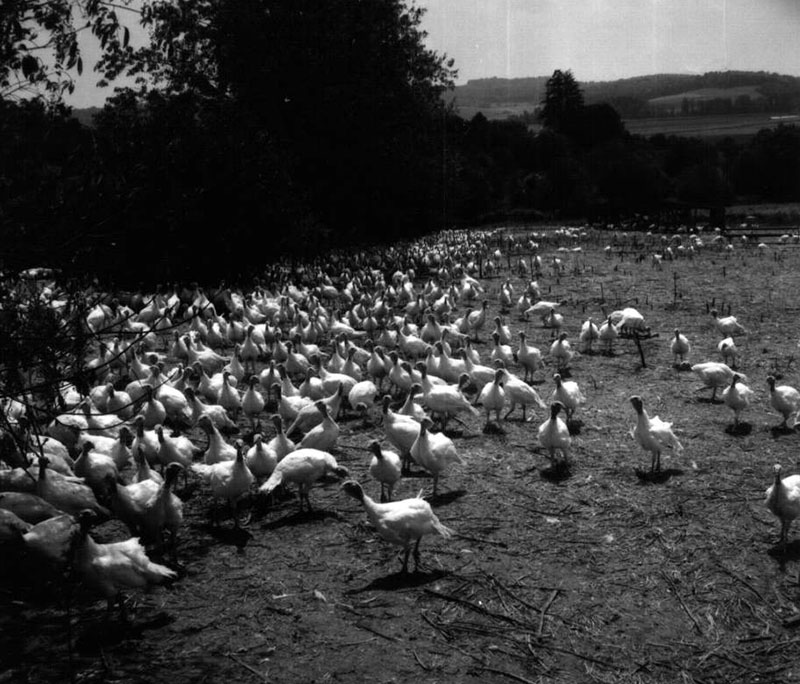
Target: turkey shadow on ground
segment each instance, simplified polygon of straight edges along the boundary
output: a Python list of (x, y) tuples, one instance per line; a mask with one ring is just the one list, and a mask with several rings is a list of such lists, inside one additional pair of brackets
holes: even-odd
[(463, 426), (459, 428), (453, 428), (449, 426), (446, 430), (438, 430), (439, 434), (443, 434), (450, 439), (458, 438), (459, 439), (475, 439), (483, 436), (482, 431), (472, 433), (468, 432), (466, 426)]
[[(198, 522), (194, 521), (188, 524), (188, 529), (196, 533), (194, 534), (184, 534), (182, 539), (180, 534), (177, 541), (177, 547), (176, 552), (179, 559), (177, 565), (189, 564), (200, 560), (208, 555), (212, 546), (200, 535), (196, 534), (197, 531), (210, 532), (210, 525), (205, 522)], [(163, 562), (166, 565), (177, 571), (174, 563)], [(169, 554), (165, 552), (164, 557), (169, 559)]]
[(749, 435), (752, 431), (752, 424), (745, 422), (740, 422), (737, 424), (733, 424), (729, 425), (725, 428), (725, 432), (730, 435), (740, 437)]
[(449, 575), (449, 571), (441, 570), (416, 570), (412, 572), (405, 572), (401, 571), (372, 580), (369, 584), (364, 586), (343, 592), (347, 595), (352, 595), (374, 590), (392, 591), (423, 586), (437, 581)]
[(444, 506), (450, 504), (464, 496), (466, 493), (466, 489), (459, 489), (442, 493), (432, 494), (423, 498), (434, 507)]
[(775, 440), (780, 437), (797, 433), (794, 427), (790, 427), (787, 425), (781, 424), (776, 426), (772, 426), (768, 429), (771, 435)]
[(431, 478), (430, 473), (422, 469), (412, 470), (402, 471), (402, 478)]
[[(800, 540), (795, 540), (786, 544), (778, 543), (774, 544), (767, 552), (775, 561), (781, 572), (786, 572), (787, 564), (791, 562), (797, 562), (800, 558)], [(800, 584), (800, 570), (798, 570), (797, 582)]]
[(116, 645), (130, 639), (139, 639), (145, 631), (162, 628), (174, 622), (176, 618), (163, 611), (148, 616), (145, 620), (133, 621), (126, 621), (118, 617), (113, 617), (109, 619), (99, 618), (87, 626), (78, 637), (75, 642), (76, 651), (84, 655), (100, 654), (104, 647)]
[(516, 415), (508, 415), (504, 416), (503, 421), (512, 424), (520, 425), (521, 426), (526, 424), (535, 420), (535, 413), (531, 412), (531, 415), (527, 415), (527, 410), (524, 418), (521, 411)]
[(779, 542), (775, 544), (766, 552), (777, 561), (783, 570), (786, 563), (800, 560), (800, 539), (784, 544)]
[(583, 421), (579, 419), (571, 419), (567, 423), (567, 425), (570, 436), (575, 436), (581, 434), (581, 430), (584, 425)]
[(335, 511), (320, 509), (314, 509), (310, 510), (298, 510), (290, 514), (273, 521), (261, 523), (261, 529), (276, 529), (298, 525), (305, 524), (311, 521), (323, 521), (327, 519), (341, 520), (341, 515)]
[(662, 484), (674, 477), (684, 475), (683, 469), (671, 468), (655, 471), (636, 468), (634, 471), (641, 484)]
[(481, 431), (472, 433), (468, 433), (464, 430), (460, 431), (462, 432), (448, 430), (447, 432), (443, 433), (446, 436), (451, 438), (456, 437), (463, 440), (472, 440), (482, 438), (485, 434)]
[(572, 467), (570, 463), (562, 461), (558, 461), (557, 463), (550, 465), (543, 469), (539, 469), (540, 475), (543, 479), (553, 483), (560, 483), (572, 476)]
[[(200, 482), (197, 480), (185, 481), (183, 488), (182, 486), (174, 490), (174, 494), (183, 502), (190, 500), (200, 489)], [(183, 473), (179, 479), (183, 479), (184, 475)]]
[(273, 489), (268, 495), (260, 492), (251, 498), (249, 502), (250, 508), (255, 516), (262, 517), (278, 506), (287, 502), (292, 502), (297, 501), (297, 494), (293, 491), (288, 490), (284, 485), (280, 484)]
[(696, 397), (696, 401), (699, 403), (712, 404), (721, 404), (725, 402), (720, 398), (712, 398), (711, 396), (705, 397)]
[(496, 421), (491, 421), (486, 424), (482, 430), (483, 434), (500, 435), (505, 435), (506, 433), (505, 429)]
[(246, 547), (249, 541), (253, 539), (253, 534), (243, 527), (233, 525), (229, 526), (224, 526), (214, 525), (210, 523), (204, 526), (205, 531), (218, 541), (229, 546), (234, 546), (241, 551)]

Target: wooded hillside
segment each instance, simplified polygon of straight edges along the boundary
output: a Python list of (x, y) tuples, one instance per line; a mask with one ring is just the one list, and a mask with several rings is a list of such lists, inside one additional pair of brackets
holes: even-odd
[[(624, 119), (665, 115), (695, 115), (701, 113), (744, 112), (760, 111), (775, 112), (789, 112), (800, 109), (800, 77), (761, 72), (728, 71), (724, 72), (710, 72), (700, 75), (659, 74), (602, 82), (580, 82), (587, 104), (610, 103)], [(456, 86), (451, 98), (459, 108), (472, 113), (477, 109), (488, 115), (487, 111), (512, 104), (523, 105), (532, 113), (539, 105), (544, 96), (547, 77), (513, 79), (493, 78), (471, 80), (466, 85)]]

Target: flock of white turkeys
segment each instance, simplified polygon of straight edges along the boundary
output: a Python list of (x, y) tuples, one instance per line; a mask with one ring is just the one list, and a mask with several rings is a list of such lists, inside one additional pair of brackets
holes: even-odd
[[(369, 521), (379, 537), (403, 549), (403, 572), (412, 553), (419, 565), (419, 542), (427, 533), (448, 537), (458, 533), (441, 523), (422, 494), (396, 501), (392, 495), (401, 478), (415, 464), (431, 476), (435, 504), (440, 479), (451, 467), (466, 463), (460, 451), (458, 433), (445, 431), (457, 421), (468, 431), (485, 415), (484, 431), (502, 430), (501, 425), (519, 406), (522, 422), (537, 420), (529, 439), (549, 457), (553, 469), (569, 468), (575, 415), (588, 400), (568, 369), (577, 352), (611, 351), (619, 336), (647, 335), (644, 315), (630, 307), (604, 315), (599, 326), (588, 317), (572, 347), (559, 301), (544, 301), (537, 279), (546, 275), (540, 258), (513, 257), (515, 276), (525, 284), (518, 292), (510, 277), (499, 282), (499, 316), (489, 314), (489, 282), (475, 276), (508, 273), (512, 253), (536, 253), (532, 240), (518, 246), (511, 237), (498, 246), (499, 234), (451, 232), (404, 247), (351, 255), (300, 269), (275, 268), (266, 286), (258, 282), (248, 291), (216, 291), (211, 300), (200, 286), (140, 297), (126, 305), (115, 299), (94, 305), (85, 317), (97, 356), (88, 361), (96, 384), (83, 396), (72, 385), (61, 386), (64, 409), (39, 430), (41, 410), (34, 411), (29, 396), (3, 397), (4, 428), (0, 446), (0, 542), (55, 569), (69, 568), (112, 606), (123, 591), (175, 578), (183, 502), (174, 492), (181, 479), (197, 478), (217, 502), (211, 516), (218, 523), (220, 506), (232, 508), (234, 526), (244, 522), (240, 504), (252, 496), (272, 504), (276, 492), (296, 489), (300, 509), (311, 508), (311, 488), (326, 480), (343, 480), (342, 492), (362, 503)], [(711, 312), (722, 339), (718, 348), (721, 360), (693, 364), (690, 368), (733, 412), (734, 427), (754, 400), (745, 376), (736, 371), (736, 336), (747, 333), (733, 317)], [(634, 412), (625, 427), (651, 457), (651, 472), (661, 470), (661, 455), (668, 448), (679, 454), (684, 450), (670, 423), (646, 412), (646, 397), (630, 396)], [(360, 483), (336, 459), (342, 417), (366, 422), (380, 418), (384, 440), (367, 440), (369, 481)], [(767, 506), (781, 520), (781, 541), (785, 543), (791, 521), (800, 515), (800, 474), (783, 478), (777, 465)], [(768, 378), (771, 405), (783, 418), (783, 427), (800, 409), (800, 392)], [(510, 314), (526, 321), (533, 315), (550, 335), (543, 350), (531, 345), (525, 331), (512, 332), (505, 320)], [(113, 543), (97, 543), (91, 525), (118, 517), (132, 537)], [(677, 329), (668, 346), (677, 368), (686, 365), (691, 342)], [(42, 286), (55, 311), (62, 310), (55, 284)], [(530, 383), (535, 377), (548, 383), (547, 403)], [(562, 260), (554, 257), (552, 275), (563, 276)], [(155, 552), (167, 565), (151, 561)]]

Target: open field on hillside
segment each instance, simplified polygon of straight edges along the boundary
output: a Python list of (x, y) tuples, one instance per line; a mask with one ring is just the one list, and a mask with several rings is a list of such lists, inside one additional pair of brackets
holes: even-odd
[[(767, 128), (775, 128), (781, 124), (797, 124), (800, 120), (791, 118), (777, 119), (768, 114), (756, 113), (752, 114), (714, 115), (690, 117), (658, 117), (639, 119), (624, 119), (625, 127), (630, 133), (647, 137), (659, 134), (701, 138), (748, 137), (755, 135), (758, 131)], [(538, 103), (506, 103), (484, 107), (459, 107), (459, 114), (466, 119), (470, 119), (480, 112), (489, 120), (501, 120), (535, 111)]]
[(697, 117), (669, 117), (642, 119), (630, 119), (625, 121), (625, 125), (630, 133), (647, 137), (658, 134), (705, 138), (738, 137), (747, 137), (755, 135), (759, 130), (767, 128), (775, 128), (782, 123), (787, 124), (797, 123), (798, 119), (776, 119), (767, 114), (738, 114), (734, 115), (717, 115)]
[(669, 105), (680, 106), (685, 99), (690, 100), (709, 100), (717, 98), (722, 98), (732, 100), (738, 97), (746, 96), (754, 100), (762, 99), (763, 97), (759, 90), (758, 86), (752, 85), (750, 86), (742, 86), (727, 88), (703, 88), (665, 96), (653, 98), (648, 101), (652, 105)]
[[(484, 433), (484, 415), (451, 422), (448, 432), (467, 465), (451, 467), (430, 501), (441, 521), (455, 530), (454, 538), (426, 537), (421, 544), (423, 568), (404, 577), (396, 551), (369, 529), (361, 506), (332, 483), (311, 491), (315, 512), (299, 514), (297, 500), (287, 496), (270, 507), (256, 504), (247, 531), (235, 531), (229, 517), (217, 529), (210, 524), (211, 497), (193, 478), (178, 487), (186, 514), (178, 551), (182, 576), (171, 586), (135, 596), (131, 625), (104, 622), (105, 605), (79, 591), (59, 607), (52, 588), (25, 587), (6, 579), (0, 590), (0, 682), (283, 682), (662, 682), (791, 682), (800, 679), (800, 529), (794, 529), (785, 548), (778, 546), (779, 523), (763, 504), (775, 463), (782, 463), (785, 475), (798, 472), (799, 433), (778, 427), (781, 418), (770, 408), (766, 379), (771, 373), (782, 384), (799, 385), (800, 249), (699, 249), (694, 256), (654, 266), (650, 255), (661, 247), (657, 236), (621, 242), (607, 252), (612, 236), (606, 232), (560, 242), (536, 227), (544, 268), (538, 280), (544, 299), (558, 301), (568, 338), (577, 352), (581, 322), (630, 305), (642, 312), (653, 336), (643, 341), (644, 367), (633, 340), (617, 340), (611, 353), (576, 353), (566, 374), (579, 384), (588, 401), (577, 409), (572, 424), (571, 469), (554, 472), (535, 435), (547, 412), (537, 409), (531, 422), (522, 422), (519, 412)], [(693, 372), (675, 367), (668, 345), (676, 326), (692, 341), (689, 363), (719, 359), (711, 305), (737, 316), (749, 333), (737, 339), (738, 365), (756, 396), (735, 429), (731, 409), (710, 397)], [(532, 384), (546, 401), (553, 387), (552, 334), (538, 319), (521, 320), (517, 308), (501, 313), (498, 291), (508, 277), (518, 298), (530, 278), (509, 271), (505, 255), (495, 276), (482, 278), (491, 317), (501, 315), (514, 333), (522, 329), (546, 357)], [(377, 406), (364, 419), (349, 414), (342, 419), (336, 456), (376, 499), (378, 487), (367, 475), (369, 440), (384, 438)], [(630, 435), (636, 417), (628, 398), (640, 394), (649, 413), (672, 422), (685, 452), (664, 455), (661, 475), (649, 476), (650, 457)], [(396, 499), (431, 490), (431, 480), (419, 467), (396, 487)], [(490, 321), (476, 344), (484, 363), (490, 362)], [(126, 536), (114, 521), (94, 531), (107, 541)], [(424, 286), (424, 273), (418, 267), (416, 288)], [(452, 318), (474, 305), (461, 303)], [(342, 266), (325, 265), (338, 277)]]
[(521, 116), (527, 112), (530, 113), (535, 111), (540, 104), (537, 102), (507, 102), (509, 103), (494, 104), (483, 107), (462, 105), (457, 108), (458, 114), (463, 118), (469, 120), (478, 113), (482, 113), (488, 120), (501, 120), (509, 118), (513, 116)]
[(760, 221), (768, 222), (776, 217), (786, 217), (796, 221), (800, 222), (800, 203), (764, 203), (760, 204), (751, 204), (733, 205), (726, 208), (726, 216), (744, 219), (749, 216), (756, 216)]

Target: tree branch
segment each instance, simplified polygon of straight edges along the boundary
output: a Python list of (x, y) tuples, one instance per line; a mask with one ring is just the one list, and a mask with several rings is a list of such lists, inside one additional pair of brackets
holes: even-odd
[(104, 6), (123, 10), (140, 15), (142, 14), (142, 11), (131, 7), (101, 0), (99, 4)]

